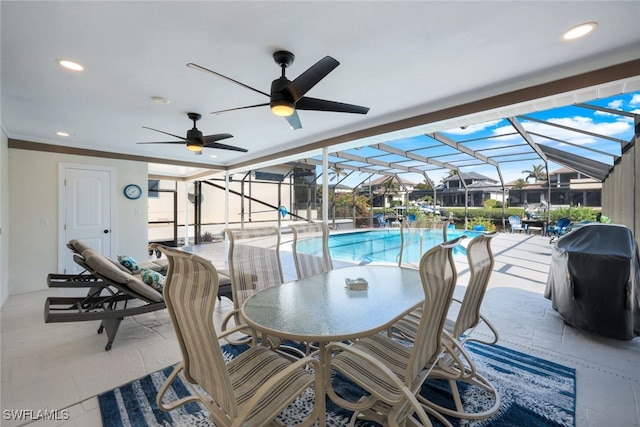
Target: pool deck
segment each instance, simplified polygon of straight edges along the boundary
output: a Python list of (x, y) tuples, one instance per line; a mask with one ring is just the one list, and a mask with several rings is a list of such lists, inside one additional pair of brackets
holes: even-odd
[[(111, 351), (105, 352), (106, 336), (96, 334), (97, 322), (43, 324), (42, 313), (45, 297), (58, 294), (61, 290), (48, 290), (11, 296), (1, 310), (1, 406), (3, 410), (20, 409), (68, 409), (71, 419), (63, 422), (34, 421), (31, 426), (101, 426), (97, 395), (146, 374), (180, 361), (180, 351), (166, 310), (128, 318), (123, 321)], [(551, 302), (543, 297), (551, 256), (551, 246), (548, 239), (537, 235), (500, 233), (491, 243), (497, 262), (481, 309), (500, 332), (500, 345), (575, 368), (577, 381), (576, 426), (640, 426), (640, 337), (630, 341), (618, 341), (597, 336), (567, 326), (551, 307)], [(224, 242), (201, 245), (195, 251), (208, 258), (219, 268), (224, 268)], [(464, 257), (455, 257), (459, 276), (456, 296), (462, 296), (469, 274)], [(284, 244), (281, 252), (286, 281), (296, 278), (291, 255)], [(224, 298), (216, 307), (214, 322), (218, 325), (233, 305)], [(26, 423), (2, 419), (1, 426), (18, 426)], [(345, 266), (343, 262), (335, 261), (335, 267)], [(284, 241), (291, 238), (283, 234)]]

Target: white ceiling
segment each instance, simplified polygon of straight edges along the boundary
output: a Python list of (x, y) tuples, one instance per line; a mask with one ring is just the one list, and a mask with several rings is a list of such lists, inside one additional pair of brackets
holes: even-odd
[[(8, 138), (155, 158), (159, 164), (164, 160), (202, 163), (206, 166), (232, 167), (272, 154), (459, 105), (607, 67), (640, 58), (640, 1), (584, 1), (526, 2), (442, 1), (406, 2), (292, 2), (142, 1), (112, 2), (42, 1), (1, 1), (1, 40), (2, 126)], [(327, 54), (342, 63), (309, 92), (309, 96), (371, 107), (368, 115), (299, 111), (303, 129), (291, 130), (284, 119), (272, 115), (267, 107), (210, 115), (212, 111), (268, 102), (268, 98), (227, 81), (186, 67), (190, 61), (269, 93), (271, 81), (281, 74), (271, 55), (275, 50), (290, 50), (297, 58), (286, 74), (292, 80)], [(205, 149), (204, 155), (197, 157), (180, 145), (137, 145), (136, 142), (169, 141), (170, 137), (141, 128), (145, 126), (184, 136), (191, 125), (185, 114), (192, 111), (204, 115), (197, 127), (205, 134), (230, 133), (235, 137), (221, 142), (247, 148), (249, 153)], [(561, 34), (573, 25), (596, 20), (599, 28), (586, 38), (571, 42), (561, 42)], [(62, 57), (82, 63), (87, 70), (79, 74), (65, 70), (54, 61)], [(151, 96), (162, 96), (172, 101), (167, 106), (153, 103)], [(54, 134), (60, 130), (72, 133), (67, 139)], [(170, 174), (166, 166), (157, 173)]]

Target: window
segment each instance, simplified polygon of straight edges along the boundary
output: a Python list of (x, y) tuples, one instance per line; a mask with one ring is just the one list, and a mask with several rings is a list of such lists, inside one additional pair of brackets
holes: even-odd
[(159, 185), (160, 181), (155, 179), (151, 180), (152, 179), (148, 180), (148, 197), (151, 198), (159, 198), (159, 194), (158, 189), (159, 191)]

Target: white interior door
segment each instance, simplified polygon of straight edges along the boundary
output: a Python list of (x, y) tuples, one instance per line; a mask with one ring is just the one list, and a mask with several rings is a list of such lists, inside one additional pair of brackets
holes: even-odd
[(64, 274), (73, 274), (78, 273), (82, 270), (73, 260), (73, 254), (65, 245), (72, 239), (77, 239), (106, 256), (111, 257), (114, 246), (112, 228), (112, 197), (114, 189), (115, 173), (114, 169), (85, 166), (77, 166), (65, 165), (60, 172), (64, 178), (61, 187), (60, 204), (64, 211), (60, 216), (62, 220), (59, 254), (59, 266)]

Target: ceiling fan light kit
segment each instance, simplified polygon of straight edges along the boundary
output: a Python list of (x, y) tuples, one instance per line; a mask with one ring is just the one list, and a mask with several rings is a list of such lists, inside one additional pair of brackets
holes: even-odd
[(190, 142), (187, 142), (187, 149), (194, 152), (198, 153), (202, 151), (202, 146), (192, 141), (188, 141)]
[(278, 116), (285, 117), (291, 116), (295, 110), (295, 105), (292, 103), (285, 100), (278, 101), (270, 101), (270, 107), (273, 114)]

